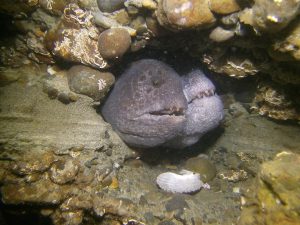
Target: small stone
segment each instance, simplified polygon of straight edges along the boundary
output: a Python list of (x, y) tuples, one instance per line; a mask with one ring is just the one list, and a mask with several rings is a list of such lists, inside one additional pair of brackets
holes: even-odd
[(96, 12), (98, 13), (94, 13), (93, 16), (95, 24), (100, 27), (103, 28), (107, 29), (113, 27), (117, 27), (121, 25), (116, 21), (116, 20), (105, 15), (101, 12)]
[(144, 8), (151, 10), (156, 10), (157, 8), (157, 3), (153, 0), (142, 0), (142, 4), (143, 8)]
[(219, 14), (229, 14), (240, 10), (240, 6), (238, 4), (236, 0), (210, 0), (210, 7), (211, 11), (212, 11)]
[(215, 27), (217, 28), (213, 29), (209, 36), (210, 39), (216, 42), (222, 42), (226, 41), (230, 39), (234, 36), (234, 31), (223, 29), (225, 28), (219, 27)]
[(146, 17), (146, 23), (147, 27), (150, 31), (152, 35), (157, 36), (162, 36), (166, 34), (168, 32), (161, 26), (160, 25), (157, 20), (151, 17)]
[(78, 4), (80, 7), (81, 8), (89, 10), (92, 10), (98, 7), (97, 2), (93, 0), (78, 0)]
[(195, 157), (187, 160), (185, 164), (185, 169), (195, 172), (200, 174), (201, 178), (201, 179), (204, 183), (213, 180), (216, 175), (216, 168), (214, 164), (209, 160), (203, 157)]
[(143, 39), (139, 40), (137, 40), (133, 41), (133, 42), (130, 49), (132, 53), (133, 52), (136, 52), (146, 47), (147, 43), (147, 40)]
[(57, 184), (65, 184), (73, 181), (76, 177), (79, 170), (79, 166), (77, 164), (74, 160), (68, 160), (66, 161), (60, 160), (56, 162), (55, 162), (50, 169), (50, 177), (51, 181)]
[(49, 209), (45, 208), (47, 209), (41, 209), (41, 211), (40, 212), (42, 216), (51, 216), (49, 215), (53, 214), (54, 210), (53, 209)]
[(73, 92), (69, 92), (68, 95), (70, 101), (72, 102), (76, 102), (79, 98), (79, 96)]
[(42, 177), (43, 176), (39, 173), (32, 173), (34, 174), (27, 175), (25, 178), (25, 182), (28, 183), (32, 183), (37, 181), (41, 179)]
[(82, 224), (83, 216), (84, 215), (82, 210), (75, 210), (77, 211), (63, 212), (62, 211), (61, 216), (65, 221), (69, 221), (66, 223), (69, 225), (78, 225)]
[(137, 7), (129, 5), (127, 8), (128, 14), (133, 15), (135, 15), (139, 13), (139, 9)]
[(119, 24), (123, 25), (127, 25), (129, 24), (131, 19), (130, 18), (128, 13), (125, 9), (121, 9), (123, 10), (120, 10), (115, 13), (114, 13), (113, 17)]
[(108, 186), (112, 185), (113, 180), (111, 176), (109, 176), (105, 177), (101, 182), (101, 185), (104, 187), (110, 187)]
[(110, 185), (109, 184), (109, 188), (113, 189), (117, 189), (119, 187), (119, 183), (117, 178), (116, 177), (112, 177), (112, 181)]
[(188, 205), (183, 196), (181, 195), (175, 195), (172, 199), (167, 202), (165, 206), (166, 207), (166, 211), (170, 212), (171, 211), (179, 210), (179, 211), (183, 212), (184, 208), (187, 208), (188, 206)]
[(174, 225), (176, 224), (171, 221), (167, 220), (165, 221), (163, 221), (158, 224), (159, 225)]
[(191, 29), (200, 28), (205, 28), (213, 24), (216, 20), (209, 8), (209, 0), (161, 0), (158, 7), (157, 14), (157, 19), (161, 25), (168, 29), (174, 30)]
[(116, 59), (122, 57), (129, 48), (131, 44), (131, 39), (130, 35), (126, 29), (120, 28), (111, 28), (101, 33), (99, 37), (98, 45), (101, 56), (106, 59)]
[(107, 72), (101, 72), (97, 70), (81, 65), (76, 65), (71, 68), (68, 72), (68, 81), (70, 89), (76, 93), (86, 95), (92, 98), (96, 101), (100, 100), (107, 94), (111, 87), (114, 83), (115, 79), (113, 75), (111, 73)]
[(113, 12), (120, 9), (124, 7), (124, 4), (125, 0), (97, 0), (97, 2), (99, 9), (103, 12)]
[(57, 99), (61, 102), (65, 104), (69, 104), (71, 101), (69, 97), (69, 94), (64, 92), (60, 93), (59, 93), (57, 97)]
[(48, 77), (44, 80), (43, 87), (43, 91), (49, 95), (47, 96), (51, 99), (55, 99), (56, 98), (60, 101), (65, 104), (69, 104), (70, 102), (74, 102), (78, 100), (78, 95), (70, 90), (68, 84), (68, 80), (66, 75), (64, 71), (63, 72), (59, 72), (55, 75), (52, 75)]
[(136, 30), (138, 35), (142, 35), (148, 31), (147, 29), (146, 22), (144, 18), (145, 17), (139, 16), (133, 20), (132, 21), (130, 25), (130, 26)]

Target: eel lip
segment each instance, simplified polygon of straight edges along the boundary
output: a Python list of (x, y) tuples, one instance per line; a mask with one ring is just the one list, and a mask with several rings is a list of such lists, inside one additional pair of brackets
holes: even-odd
[(156, 111), (154, 111), (148, 113), (149, 115), (158, 116), (162, 116), (166, 115), (173, 116), (183, 116), (184, 114), (184, 109), (182, 108), (173, 108), (169, 109), (165, 109)]

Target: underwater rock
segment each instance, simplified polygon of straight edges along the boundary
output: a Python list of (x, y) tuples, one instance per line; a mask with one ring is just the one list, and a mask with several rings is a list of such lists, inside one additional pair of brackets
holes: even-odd
[(210, 0), (210, 8), (214, 13), (226, 15), (240, 10), (240, 6), (238, 4), (237, 0)]
[(150, 10), (155, 10), (157, 7), (157, 1), (155, 0), (126, 0), (125, 3), (125, 5), (127, 9), (130, 8), (134, 7), (135, 8), (138, 10), (140, 8), (142, 8)]
[(221, 27), (215, 27), (217, 28), (213, 29), (209, 36), (210, 39), (216, 42), (223, 42), (228, 40), (232, 38), (234, 35), (235, 34), (234, 31), (230, 30), (227, 30)]
[(242, 201), (243, 203), (243, 209), (240, 217), (238, 223), (240, 225), (269, 224), (282, 224), (291, 225), (300, 223), (300, 205), (299, 201), (300, 191), (300, 155), (292, 152), (282, 152), (277, 154), (274, 160), (263, 163), (259, 173), (253, 185), (247, 188), (247, 192), (243, 193)]
[(49, 13), (55, 15), (62, 15), (64, 11), (65, 6), (72, 2), (72, 0), (39, 0), (39, 4), (41, 7), (42, 8)]
[(57, 184), (65, 184), (74, 181), (77, 175), (79, 170), (79, 166), (78, 163), (73, 160), (69, 160), (63, 161), (65, 160), (58, 160), (60, 161), (56, 161), (52, 166), (49, 171), (49, 173), (51, 181)]
[(115, 80), (114, 75), (108, 72), (101, 72), (83, 65), (77, 65), (68, 70), (68, 81), (70, 89), (76, 93), (86, 95), (92, 98), (96, 101), (100, 100), (107, 94), (111, 87), (114, 83)]
[(124, 4), (125, 0), (97, 0), (97, 2), (99, 9), (103, 12), (113, 12), (122, 8), (123, 6), (124, 8)]
[(256, 0), (254, 6), (249, 10), (245, 10), (241, 16), (243, 21), (251, 25), (258, 30), (265, 32), (272, 33), (278, 32), (286, 27), (299, 13), (300, 2), (296, 0), (284, 0), (278, 1), (260, 0)]
[(293, 101), (293, 98), (298, 98), (298, 95), (294, 96), (294, 97), (289, 94), (283, 87), (275, 83), (267, 82), (261, 82), (258, 89), (255, 97), (253, 101), (251, 109), (257, 112), (261, 115), (264, 115), (274, 119), (281, 120), (300, 120), (299, 105), (296, 104), (296, 101)]
[(159, 22), (162, 26), (166, 28), (174, 31), (192, 29), (199, 28), (197, 29), (205, 28), (213, 24), (216, 20), (209, 8), (209, 0), (160, 0), (159, 3), (158, 8), (156, 12), (157, 18)]
[(98, 42), (98, 46), (101, 56), (106, 59), (117, 59), (122, 57), (129, 48), (131, 44), (131, 38), (127, 30), (122, 28), (112, 28), (105, 31), (100, 34)]
[(256, 59), (249, 53), (239, 52), (238, 48), (233, 51), (227, 48), (223, 49), (221, 48), (217, 48), (210, 51), (203, 55), (203, 63), (207, 64), (209, 69), (217, 73), (224, 74), (228, 75), (228, 76), (240, 79), (248, 76), (252, 76), (257, 74), (260, 70), (260, 66), (264, 63)]
[(45, 171), (50, 168), (50, 167), (55, 160), (56, 159), (52, 156), (54, 155), (49, 152), (47, 152), (43, 154), (42, 155), (34, 153), (30, 153), (27, 155), (25, 155), (16, 162), (12, 164), (11, 169), (12, 172), (17, 175), (21, 176), (39, 173), (41, 173)]
[(7, 85), (16, 81), (21, 77), (21, 74), (16, 72), (16, 71), (8, 67), (8, 68), (3, 67), (1, 68), (0, 69), (0, 85), (1, 87)]
[(56, 27), (52, 29), (48, 32), (45, 40), (47, 46), (55, 56), (59, 57), (68, 61), (78, 62), (87, 65), (97, 68), (107, 68), (108, 66), (107, 62), (103, 59), (99, 52), (98, 47), (98, 41), (99, 31), (96, 26), (92, 23), (93, 16), (91, 12), (80, 9), (78, 5), (72, 3), (66, 6), (61, 22)]
[(103, 107), (102, 113), (106, 121), (110, 123), (123, 140), (129, 145), (138, 147), (147, 148), (163, 145), (175, 148), (183, 148), (193, 144), (198, 141), (201, 136), (208, 131), (218, 126), (223, 117), (223, 106), (220, 98), (216, 95), (214, 86), (204, 74), (198, 70), (192, 72), (182, 79), (171, 67), (157, 60), (146, 59), (132, 63), (131, 67), (125, 72), (117, 82), (115, 86)]
[(198, 156), (200, 157), (194, 157), (187, 160), (184, 167), (185, 168), (188, 170), (192, 171), (201, 175), (201, 179), (203, 182), (207, 182), (210, 181), (215, 178), (216, 174), (216, 168), (214, 164), (208, 159), (204, 157)]
[(171, 172), (162, 173), (157, 177), (156, 182), (159, 187), (165, 191), (173, 193), (192, 193), (198, 191), (202, 188), (208, 189), (210, 188), (208, 184), (204, 183), (200, 180), (200, 175), (186, 170), (182, 170), (179, 175)]
[(15, 0), (11, 1), (2, 1), (0, 5), (0, 12), (6, 14), (14, 16), (16, 15), (29, 14), (33, 12), (37, 7), (39, 2), (38, 0), (34, 0), (22, 1)]
[[(55, 74), (51, 74), (53, 75), (47, 77), (43, 82), (43, 91), (47, 94), (49, 98), (53, 99), (57, 99), (63, 103), (66, 104), (77, 101), (79, 97), (76, 93), (73, 92), (69, 89), (67, 75), (63, 72), (55, 72)], [(49, 70), (51, 70), (50, 67)]]
[(272, 46), (269, 50), (269, 52), (270, 56), (279, 61), (300, 61), (300, 20), (297, 20), (289, 27), (285, 33), (277, 38), (274, 39), (274, 42)]

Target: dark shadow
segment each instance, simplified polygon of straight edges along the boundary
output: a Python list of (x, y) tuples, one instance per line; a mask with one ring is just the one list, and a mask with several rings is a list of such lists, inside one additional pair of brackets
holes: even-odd
[(203, 154), (207, 152), (207, 151), (215, 142), (222, 134), (225, 131), (221, 126), (205, 134), (198, 142), (191, 146), (187, 147), (183, 149), (173, 149), (165, 147), (160, 147), (149, 149), (145, 149), (131, 148), (138, 152), (142, 161), (151, 166), (153, 166), (166, 163), (166, 164), (177, 165), (183, 161), (189, 158), (194, 157), (202, 153)]
[(53, 224), (50, 218), (48, 217), (42, 216), (40, 213), (40, 208), (35, 206), (23, 205), (6, 205), (1, 202), (0, 205), (0, 225), (51, 225)]

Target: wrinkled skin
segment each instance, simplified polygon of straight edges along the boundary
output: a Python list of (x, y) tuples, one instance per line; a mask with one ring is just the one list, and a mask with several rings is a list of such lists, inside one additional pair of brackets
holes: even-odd
[(169, 66), (159, 61), (150, 59), (145, 59), (134, 62), (115, 84), (115, 86), (103, 107), (102, 113), (106, 121), (109, 122), (122, 139), (130, 146), (145, 148), (150, 148), (163, 145), (174, 148), (182, 148), (196, 143), (203, 134), (212, 129), (218, 126), (223, 117), (223, 106), (220, 98), (216, 95), (214, 86), (208, 78), (199, 70), (194, 71), (183, 77), (181, 77)]

